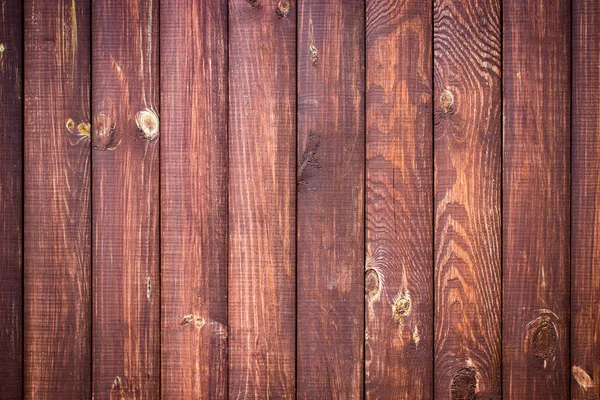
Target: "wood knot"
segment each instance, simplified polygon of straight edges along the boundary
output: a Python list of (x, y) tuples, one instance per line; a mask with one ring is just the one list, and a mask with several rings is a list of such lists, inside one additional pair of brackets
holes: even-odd
[(411, 309), (412, 303), (409, 294), (399, 294), (395, 300), (393, 306), (393, 315), (395, 322), (399, 323), (405, 318), (409, 315)]
[(258, 0), (247, 0), (248, 3), (253, 7), (260, 7), (260, 1)]
[(553, 322), (548, 317), (543, 317), (533, 334), (532, 341), (532, 350), (534, 355), (541, 360), (546, 360), (549, 356), (553, 354), (556, 348), (557, 340), (557, 331)]
[(3, 53), (5, 50), (5, 45), (2, 43), (0, 43), (0, 53)]
[(365, 292), (367, 296), (369, 303), (373, 302), (378, 296), (380, 292), (381, 287), (381, 283), (379, 275), (375, 269), (368, 269), (365, 274)]
[(587, 372), (582, 368), (578, 366), (572, 365), (572, 374), (579, 386), (585, 391), (586, 391), (590, 388), (594, 387), (594, 383), (593, 380)]
[(180, 323), (181, 326), (187, 326), (191, 324), (193, 326), (199, 329), (203, 327), (205, 325), (205, 321), (203, 317), (191, 314), (184, 316)]
[(280, 0), (278, 4), (278, 6), (276, 10), (276, 14), (281, 18), (286, 17), (291, 10), (291, 4), (289, 0)]
[(77, 125), (77, 129), (80, 135), (88, 137), (90, 137), (90, 125), (91, 124), (82, 122), (83, 123), (81, 123)]
[(458, 371), (453, 378), (451, 382), (450, 388), (451, 398), (453, 400), (470, 400), (475, 399), (476, 389), (477, 385), (477, 381), (476, 372), (474, 368), (463, 368)]
[(311, 61), (313, 66), (316, 66), (318, 59), (318, 50), (315, 44), (314, 43), (309, 45), (309, 51), (311, 55)]
[(453, 94), (448, 90), (444, 90), (440, 98), (440, 102), (442, 107), (446, 113), (450, 110), (454, 102)]
[(100, 113), (95, 116), (93, 124), (94, 140), (94, 144), (95, 148), (102, 150), (110, 149), (113, 144), (114, 132), (116, 125), (112, 118), (104, 113)]
[(65, 125), (67, 129), (70, 133), (73, 133), (73, 130), (75, 126), (73, 119), (69, 118), (68, 118), (65, 124)]
[(159, 130), (159, 121), (158, 117), (155, 112), (149, 109), (147, 109), (137, 113), (135, 119), (138, 130), (141, 132), (145, 139), (149, 141), (154, 140), (158, 136)]

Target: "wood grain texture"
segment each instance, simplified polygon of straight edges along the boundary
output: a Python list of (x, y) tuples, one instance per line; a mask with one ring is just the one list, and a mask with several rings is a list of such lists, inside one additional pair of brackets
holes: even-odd
[(313, 399), (331, 396), (348, 399), (361, 398), (363, 394), (364, 314), (364, 197), (365, 117), (364, 110), (365, 72), (364, 2), (360, 0), (305, 0), (299, 3), (298, 50), (298, 199), (297, 316), (297, 370), (298, 399)]
[(159, 115), (158, 0), (108, 0), (93, 2), (92, 91), (93, 125), (92, 130), (93, 259), (94, 338), (93, 343), (93, 394), (95, 399), (159, 399), (160, 375), (160, 291), (159, 268)]
[(456, 1), (436, 0), (434, 4), (434, 75), (435, 255), (435, 397), (441, 399), (500, 398), (501, 386), (501, 285), (501, 77), (501, 4), (499, 0)]
[(504, 140), (503, 185), (503, 395), (508, 398), (526, 399), (569, 398), (569, 330), (570, 322), (569, 297), (570, 161), (570, 98), (571, 2), (566, 0), (537, 1), (531, 0), (505, 0), (503, 7), (503, 74)]
[(23, 255), (22, 251), (23, 241), (23, 190), (22, 186), (23, 174), (23, 60), (23, 17), (22, 2), (11, 1), (0, 4), (0, 146), (3, 150), (0, 154), (0, 222), (0, 242), (2, 246), (0, 254), (0, 375), (3, 381), (0, 387), (0, 398), (8, 400), (23, 398), (22, 350), (23, 280)]
[(288, 0), (229, 0), (229, 175), (229, 270), (228, 275), (229, 309), (229, 398), (236, 399), (294, 398), (295, 390), (295, 150), (296, 138), (295, 107), (296, 71), (296, 3)]
[(433, 386), (433, 246), (432, 201), (433, 197), (432, 120), (432, 2), (384, 0), (368, 0), (366, 11), (367, 84), (366, 103), (366, 235), (365, 288), (366, 303), (365, 362), (366, 399), (392, 399), (431, 398)]
[(182, 399), (227, 398), (228, 387), (227, 336), (227, 91), (227, 1), (198, 2), (193, 0), (163, 0), (161, 4), (160, 49), (162, 146), (161, 151), (161, 220), (162, 359), (161, 388), (163, 399)]
[(600, 3), (592, 1), (573, 0), (572, 5), (573, 18), (572, 37), (572, 152), (571, 165), (572, 169), (571, 280), (571, 319), (571, 398), (579, 400), (600, 398), (600, 291), (600, 247), (597, 242), (600, 232), (600, 135), (600, 115), (598, 111), (600, 107)]
[(26, 0), (24, 4), (25, 20), (25, 50), (24, 169), (24, 295), (24, 397), (30, 399), (52, 398), (61, 399), (90, 398), (91, 376), (91, 290), (90, 153), (89, 127), (90, 123), (90, 2), (85, 0), (68, 0), (50, 1)]

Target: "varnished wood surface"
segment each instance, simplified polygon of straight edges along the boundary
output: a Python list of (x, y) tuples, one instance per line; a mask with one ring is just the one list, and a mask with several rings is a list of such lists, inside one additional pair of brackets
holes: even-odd
[(92, 104), (93, 114), (92, 135), (93, 153), (92, 157), (93, 251), (93, 395), (95, 399), (157, 399), (160, 394), (160, 301), (159, 256), (159, 138), (160, 134), (158, 32), (159, 27), (158, 0), (108, 0), (93, 2), (92, 40)]
[(10, 2), (0, 7), (0, 147), (0, 187), (0, 240), (2, 251), (0, 251), (0, 372), (3, 382), (0, 386), (0, 398), (9, 400), (22, 398), (23, 392), (22, 357), (23, 277), (23, 218), (23, 48), (23, 8), (21, 2)]
[(298, 196), (297, 319), (297, 396), (301, 399), (313, 399), (329, 394), (348, 399), (361, 398), (363, 393), (364, 315), (364, 144), (365, 136), (364, 113), (365, 69), (364, 4), (361, 0), (336, 1), (305, 0), (299, 3), (298, 28), (298, 118), (297, 185)]
[(503, 396), (512, 399), (527, 399), (568, 398), (570, 384), (569, 329), (570, 323), (569, 284), (570, 212), (570, 129), (571, 3), (566, 0), (556, 0), (541, 2), (530, 0), (507, 0), (503, 6), (503, 107), (504, 129), (503, 186), (503, 360)]
[(458, 1), (436, 0), (434, 4), (434, 82), (435, 252), (435, 398), (442, 399), (500, 398), (501, 338), (500, 312), (501, 250), (501, 215), (500, 204), (501, 164), (501, 2), (496, 0)]
[(91, 379), (91, 313), (90, 138), (90, 29), (89, 25), (91, 2), (84, 0), (70, 0), (48, 1), (26, 0), (24, 4), (25, 24), (24, 71), (24, 329), (24, 398), (29, 399), (81, 399), (90, 397)]
[(388, 399), (431, 398), (433, 386), (433, 322), (432, 199), (433, 177), (432, 140), (432, 2), (412, 1), (371, 0), (366, 4), (366, 85), (366, 180), (365, 329), (365, 391), (367, 399)]
[(162, 357), (161, 392), (164, 399), (227, 399), (228, 386), (227, 333), (227, 127), (227, 1), (201, 2), (190, 0), (163, 0), (161, 4), (160, 45), (161, 69), (161, 209)]
[(573, 0), (572, 55), (572, 155), (571, 159), (572, 173), (571, 274), (571, 311), (572, 315), (571, 332), (571, 399), (590, 400), (600, 398), (600, 311), (600, 248), (596, 240), (600, 234), (600, 76), (600, 3), (591, 1)]
[(295, 394), (295, 274), (295, 216), (296, 72), (296, 2), (285, 0), (229, 0), (229, 263), (228, 286), (229, 350), (229, 398), (234, 399), (292, 399)]

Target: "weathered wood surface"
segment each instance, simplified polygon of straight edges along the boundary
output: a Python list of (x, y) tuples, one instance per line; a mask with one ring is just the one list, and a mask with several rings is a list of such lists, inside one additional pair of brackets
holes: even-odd
[(365, 134), (364, 110), (365, 71), (364, 2), (360, 0), (337, 1), (333, 0), (306, 0), (299, 3), (298, 30), (298, 87), (297, 210), (298, 214), (297, 299), (297, 370), (298, 399), (313, 399), (334, 393), (341, 398), (361, 398), (363, 393), (364, 315), (364, 143)]
[(432, 2), (413, 0), (401, 2), (385, 0), (369, 0), (366, 9), (366, 85), (366, 241), (365, 280), (366, 312), (365, 351), (365, 393), (367, 399), (418, 398), (431, 398), (433, 386), (433, 333), (432, 192), (433, 182), (432, 131)]
[(539, 1), (531, 0), (506, 0), (503, 5), (503, 78), (504, 136), (503, 191), (503, 395), (508, 398), (525, 399), (568, 398), (570, 382), (569, 337), (570, 311), (569, 297), (570, 161), (570, 98), (571, 2), (566, 0)]
[(434, 4), (434, 87), (435, 255), (435, 397), (441, 399), (500, 398), (501, 348), (501, 212), (500, 208), (501, 160), (501, 2), (497, 0), (464, 1), (436, 0)]
[(92, 83), (92, 98), (93, 120), (92, 128), (93, 264), (93, 336), (93, 396), (98, 399), (158, 398), (160, 383), (160, 307), (159, 248), (159, 116), (158, 0), (107, 0), (93, 2)]
[(25, 71), (24, 92), (24, 355), (24, 397), (33, 399), (50, 398), (60, 399), (89, 398), (91, 383), (91, 303), (90, 146), (90, 29), (89, 24), (91, 3), (85, 0), (53, 1), (26, 0), (24, 4), (25, 24), (24, 67)]
[(0, 387), (0, 399), (21, 399), (23, 393), (22, 366), (22, 323), (23, 309), (22, 274), (23, 256), (22, 251), (23, 241), (23, 190), (22, 186), (23, 174), (23, 44), (23, 16), (22, 3), (14, 1), (0, 6), (0, 150), (0, 235), (1, 250), (0, 255), (0, 375), (3, 381)]
[(229, 347), (229, 397), (233, 399), (293, 398), (295, 391), (295, 174), (296, 114), (296, 5), (294, 1), (282, 0), (230, 0), (229, 9), (229, 269), (228, 277)]
[(600, 43), (600, 2), (573, 0), (572, 55), (572, 171), (571, 280), (572, 321), (571, 328), (571, 399), (600, 399), (600, 248), (596, 240), (600, 234)]
[(227, 338), (227, 84), (227, 1), (199, 2), (192, 0), (162, 0), (161, 5), (160, 33), (161, 113), (161, 217), (162, 357), (161, 392), (164, 399), (227, 398), (228, 385)]

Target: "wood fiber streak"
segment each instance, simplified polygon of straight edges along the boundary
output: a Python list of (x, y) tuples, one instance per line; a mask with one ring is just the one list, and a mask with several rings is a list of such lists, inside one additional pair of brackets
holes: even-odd
[(231, 399), (292, 399), (295, 393), (295, 174), (296, 112), (295, 100), (296, 78), (296, 17), (295, 2), (286, 0), (230, 0), (229, 7), (229, 213), (229, 269), (228, 273), (229, 356), (229, 395)]
[[(418, 0), (368, 0), (366, 11), (367, 74), (366, 113), (366, 191), (366, 281), (365, 382), (367, 399), (398, 399), (431, 398), (433, 385), (433, 334), (432, 191), (433, 187), (432, 132), (432, 3)], [(410, 301), (410, 309), (404, 316), (397, 312), (401, 301)]]
[(314, 399), (331, 396), (348, 399), (357, 399), (363, 396), (364, 294), (364, 154), (365, 128), (364, 99), (365, 83), (364, 2), (360, 0), (304, 0), (299, 4), (298, 53), (298, 218), (298, 263), (297, 375), (298, 399)]
[(503, 8), (503, 59), (504, 137), (503, 185), (503, 396), (513, 399), (565, 399), (569, 397), (569, 337), (570, 315), (569, 303), (570, 195), (570, 94), (571, 2), (566, 0), (537, 1), (531, 0), (505, 0)]
[(227, 1), (199, 2), (192, 0), (163, 0), (161, 4), (160, 51), (162, 136), (161, 159), (161, 242), (162, 254), (161, 267), (162, 313), (162, 397), (169, 399), (227, 398), (227, 122)]
[(438, 399), (499, 399), (501, 390), (501, 170), (501, 1), (495, 0), (453, 1), (436, 0), (434, 4), (434, 141), (435, 189), (435, 349), (434, 394)]
[(571, 241), (572, 249), (571, 264), (571, 308), (572, 312), (571, 335), (571, 397), (577, 400), (600, 398), (600, 295), (600, 245), (597, 241), (600, 236), (600, 155), (600, 96), (600, 3), (592, 1), (573, 0), (572, 7), (573, 17), (572, 60), (573, 64), (572, 129), (572, 212)]
[(23, 191), (22, 187), (23, 171), (23, 114), (22, 110), (23, 94), (23, 17), (22, 2), (13, 1), (0, 5), (0, 150), (0, 227), (0, 241), (2, 248), (0, 255), (0, 371), (3, 382), (0, 386), (0, 398), (8, 400), (23, 398), (22, 357), (22, 317), (23, 313), (22, 288), (23, 261), (22, 257), (23, 235), (22, 217), (23, 213)]
[(159, 238), (159, 143), (157, 137), (159, 105), (158, 0), (94, 0), (92, 28), (93, 36), (92, 100), (93, 114), (92, 136), (93, 144), (93, 273), (94, 321), (93, 394), (95, 399), (159, 399), (160, 375), (160, 321)]
[(24, 397), (28, 399), (89, 399), (91, 383), (91, 295), (90, 144), (89, 128), (90, 120), (90, 59), (89, 55), (90, 29), (90, 2), (83, 0), (68, 0), (48, 1), (26, 0), (24, 4), (25, 16), (25, 46), (24, 191), (24, 269)]

